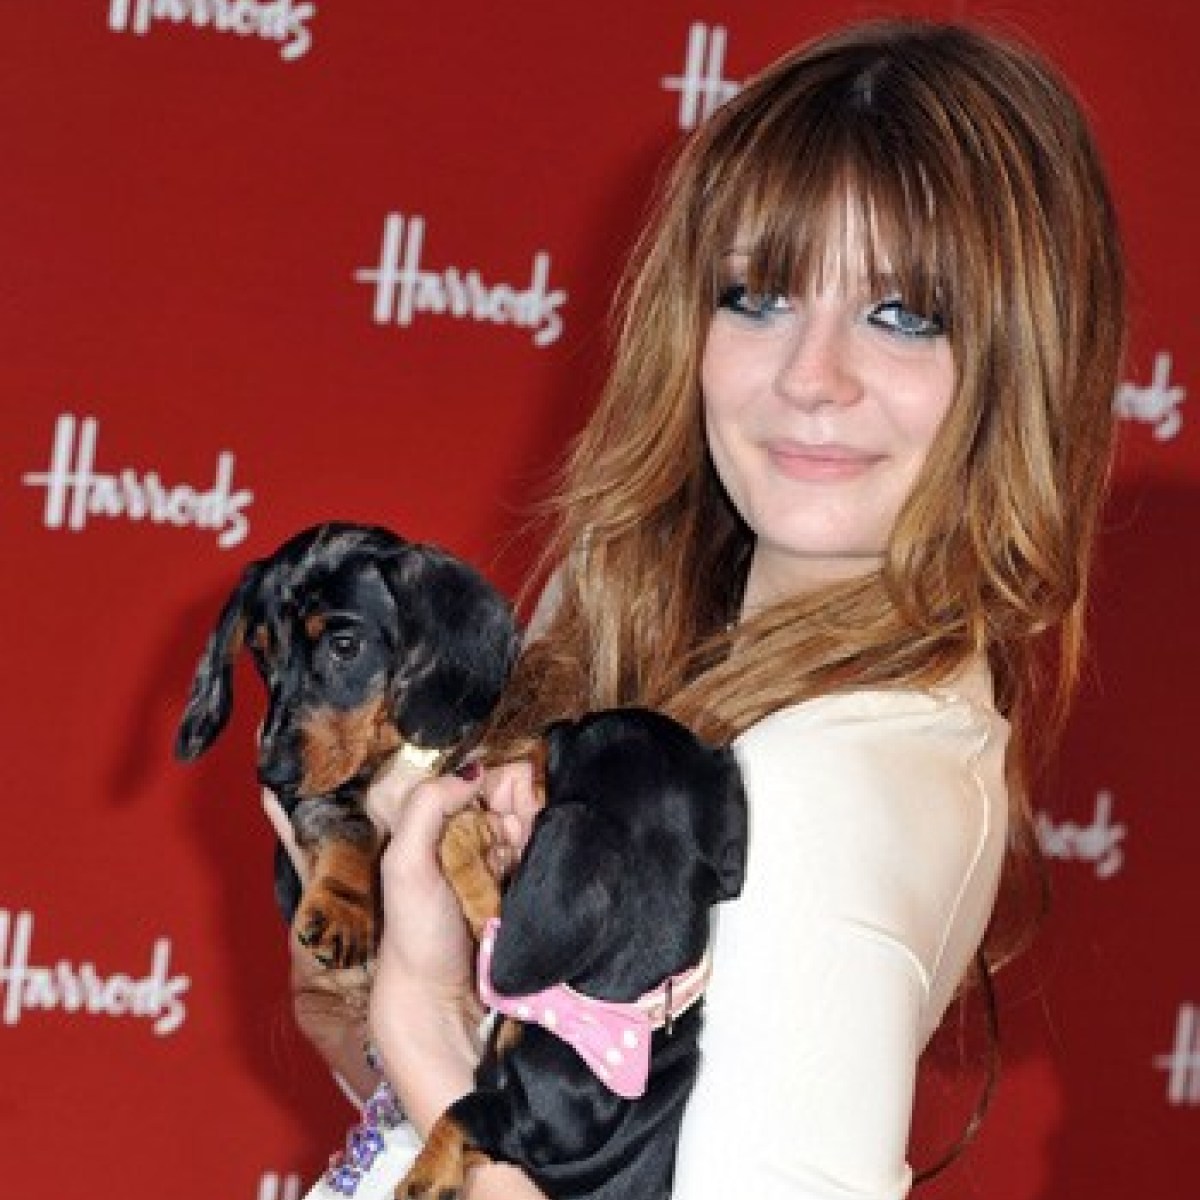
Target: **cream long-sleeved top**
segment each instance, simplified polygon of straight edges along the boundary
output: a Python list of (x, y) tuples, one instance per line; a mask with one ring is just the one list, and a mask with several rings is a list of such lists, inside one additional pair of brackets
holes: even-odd
[(683, 1118), (674, 1200), (721, 1200), (739, 1194), (767, 1200), (898, 1200), (912, 1185), (906, 1154), (917, 1060), (975, 955), (993, 906), (1006, 837), (1007, 803), (1003, 767), (1008, 725), (994, 710), (987, 670), (977, 662), (948, 687), (934, 691), (861, 691), (815, 699), (774, 714), (747, 731), (736, 743), (751, 808), (747, 878), (741, 896), (716, 910), (713, 940), (713, 976), (706, 999), (701, 1071)]
[[(1007, 802), (1003, 768), (1008, 724), (995, 712), (986, 666), (977, 662), (944, 689), (862, 691), (818, 698), (779, 711), (746, 731), (735, 743), (751, 808), (749, 852), (744, 892), (714, 912), (712, 978), (705, 1001), (701, 1068), (684, 1116), (676, 1168), (674, 1200), (725, 1200), (742, 1194), (760, 1200), (899, 1200), (912, 1184), (906, 1154), (917, 1059), (952, 998), (979, 945), (994, 902), (1006, 835)], [(388, 1197), (420, 1145), (410, 1127), (403, 1126), (387, 1135), (387, 1149), (353, 1191), (358, 1200)], [(333, 1190), (319, 1183), (310, 1200), (332, 1200)]]

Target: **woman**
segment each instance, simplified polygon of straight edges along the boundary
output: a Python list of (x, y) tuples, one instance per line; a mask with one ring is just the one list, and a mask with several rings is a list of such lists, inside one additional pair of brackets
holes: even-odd
[[(674, 1194), (681, 1200), (727, 1197), (901, 1197), (912, 1183), (905, 1156), (917, 1060), (984, 940), (995, 963), (1023, 932), (993, 907), (1018, 895), (1030, 844), (1029, 760), (1063, 712), (1077, 669), (1088, 565), (1112, 446), (1111, 406), (1123, 337), (1123, 279), (1111, 202), (1081, 111), (1052, 73), (1030, 53), (963, 28), (904, 23), (855, 27), (802, 48), (767, 70), (709, 120), (685, 149), (632, 270), (612, 381), (572, 455), (561, 491), (552, 588), (488, 738), (492, 767), (479, 779), (420, 782), (398, 769), (372, 797), (393, 835), (383, 863), (387, 921), (370, 1009), (385, 1072), (419, 1134), (469, 1086), (478, 1051), (468, 940), (433, 854), (443, 821), (482, 791), (505, 850), (519, 855), (537, 804), (524, 752), (547, 720), (630, 702), (664, 708), (713, 741), (734, 740), (748, 786), (752, 833), (745, 893), (718, 914), (700, 1076), (684, 1120)], [(514, 1167), (476, 1170), (470, 1197), (539, 1195)]]

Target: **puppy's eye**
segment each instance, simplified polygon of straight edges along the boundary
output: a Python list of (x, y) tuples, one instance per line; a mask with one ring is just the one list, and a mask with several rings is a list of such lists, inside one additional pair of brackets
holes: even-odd
[(339, 632), (331, 635), (328, 642), (330, 654), (338, 662), (347, 663), (352, 661), (359, 656), (362, 646), (361, 640), (357, 634), (350, 632)]

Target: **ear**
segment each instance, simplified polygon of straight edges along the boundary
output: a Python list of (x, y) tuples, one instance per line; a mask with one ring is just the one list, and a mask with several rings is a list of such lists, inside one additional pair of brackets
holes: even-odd
[(710, 750), (712, 757), (711, 783), (702, 799), (703, 815), (701, 824), (702, 856), (712, 872), (717, 886), (716, 901), (732, 899), (740, 893), (744, 882), (748, 849), (749, 815), (743, 779), (733, 750), (729, 746)]
[(401, 663), (395, 682), (395, 721), (402, 734), (426, 746), (445, 747), (459, 742), (489, 716), (510, 673), (519, 642), (511, 606), (497, 590), (466, 564), (433, 547), (409, 545), (379, 566), (399, 611), (399, 652)]
[(513, 995), (533, 993), (578, 976), (606, 944), (608, 923), (613, 912), (621, 881), (620, 853), (608, 830), (581, 804), (567, 803), (542, 810), (518, 871), (503, 898), (501, 909), (502, 926), (493, 960), (493, 981), (500, 992)]
[(244, 642), (248, 606), (262, 577), (263, 565), (257, 562), (246, 567), (238, 586), (227, 600), (198, 664), (175, 744), (176, 758), (190, 761), (205, 751), (224, 728), (232, 708), (232, 662)]

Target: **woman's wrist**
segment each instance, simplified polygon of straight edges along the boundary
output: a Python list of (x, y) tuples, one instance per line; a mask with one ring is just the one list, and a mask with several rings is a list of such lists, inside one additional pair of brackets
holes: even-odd
[[(480, 1011), (472, 1004), (464, 1004), (462, 995), (431, 992), (430, 988), (389, 980), (384, 997), (377, 992), (372, 996), (371, 1021), (375, 1045), (386, 1075), (407, 1118), (422, 1138), (427, 1138), (434, 1123), (453, 1102), (470, 1092), (481, 1048), (479, 1035)], [(543, 1194), (521, 1170), (508, 1164), (496, 1163), (471, 1170), (465, 1193), (467, 1200), (546, 1200)]]
[(384, 1071), (406, 1115), (423, 1138), (427, 1135), (434, 1122), (451, 1104), (471, 1090), (482, 1047), (479, 1035), (480, 1009), (476, 1003), (462, 995), (395, 978), (384, 972), (385, 986), (372, 992), (370, 1023), (372, 1039)]

